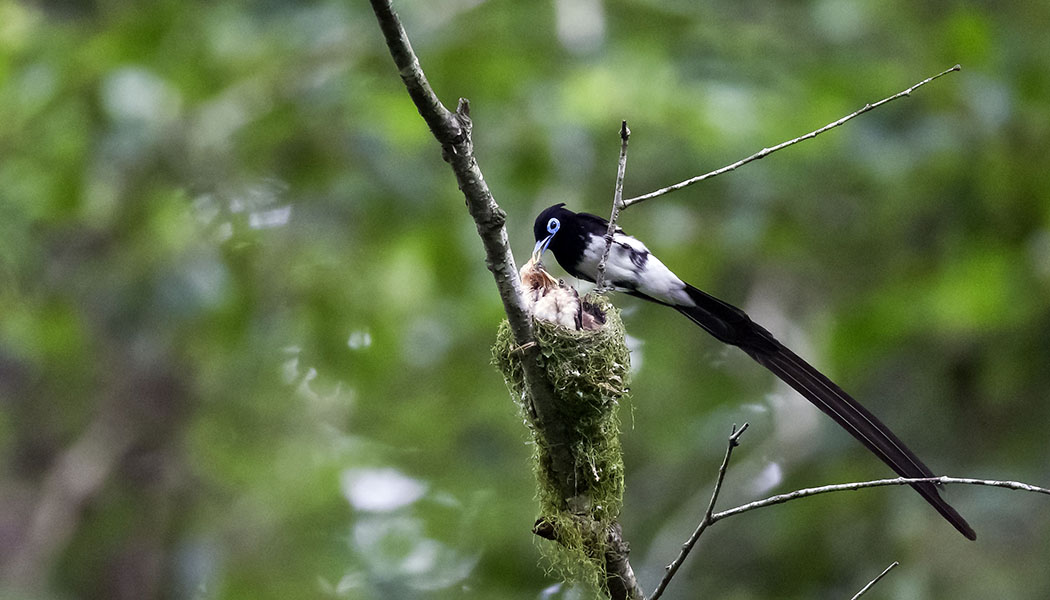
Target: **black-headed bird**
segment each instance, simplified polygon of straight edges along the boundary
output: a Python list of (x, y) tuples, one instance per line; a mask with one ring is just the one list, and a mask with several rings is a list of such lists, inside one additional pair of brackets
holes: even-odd
[[(614, 231), (606, 264), (605, 279), (616, 290), (675, 309), (722, 342), (739, 348), (798, 392), (851, 434), (902, 477), (915, 478), (935, 477), (931, 471), (888, 427), (828, 378), (778, 341), (769, 331), (752, 321), (745, 312), (684, 282), (655, 257), (642, 242), (626, 234), (618, 226)], [(548, 248), (566, 272), (575, 277), (592, 282), (596, 279), (599, 262), (606, 246), (607, 220), (595, 215), (574, 212), (559, 204), (546, 208), (537, 218), (534, 225), (536, 244), (533, 254), (537, 260)], [(939, 495), (935, 483), (921, 482), (910, 485), (967, 539), (976, 539), (976, 534), (964, 518)]]

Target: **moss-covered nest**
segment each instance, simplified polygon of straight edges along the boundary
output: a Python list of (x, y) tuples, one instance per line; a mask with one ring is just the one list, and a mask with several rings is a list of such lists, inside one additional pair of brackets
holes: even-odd
[[(533, 419), (532, 399), (525, 396), (521, 360), (506, 320), (501, 324), (493, 351), (494, 362), (503, 374), (524, 415), (534, 442), (534, 464), (540, 513), (536, 529), (537, 534), (557, 542), (540, 544), (552, 565), (564, 579), (604, 588), (606, 531), (619, 515), (624, 487), (624, 471), (619, 437), (620, 425), (616, 410), (628, 391), (630, 361), (623, 324), (618, 311), (600, 297), (593, 305), (606, 316), (604, 325), (597, 329), (576, 331), (545, 321), (534, 321), (535, 335), (541, 351), (543, 367), (555, 392), (557, 414), (551, 416), (569, 428), (565, 440), (548, 440)], [(560, 484), (551, 467), (550, 446), (556, 442), (570, 447), (574, 469), (571, 485)]]

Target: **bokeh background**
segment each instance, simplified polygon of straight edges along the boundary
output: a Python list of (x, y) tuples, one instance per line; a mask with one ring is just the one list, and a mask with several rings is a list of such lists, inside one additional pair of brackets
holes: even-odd
[[(406, 96), (366, 1), (0, 0), (0, 597), (29, 599), (100, 598), (582, 598), (547, 575), (529, 528), (536, 516), (526, 431), (488, 352), (503, 312), (476, 233), (440, 151)], [(746, 310), (879, 414), (939, 473), (1050, 484), (1050, 45), (1045, 42), (1050, 3), (836, 0), (783, 2), (662, 0), (406, 0), (396, 3), (427, 74), (446, 104), (470, 98), (479, 164), (503, 209), (519, 262), (528, 256), (533, 215), (556, 201), (603, 215), (610, 210), (621, 118), (633, 128), (625, 192), (634, 196), (712, 169), (818, 127), (960, 62), (964, 69), (831, 132), (729, 174), (624, 212), (621, 222), (684, 278)], [(650, 591), (702, 511), (732, 423), (751, 422), (726, 483), (722, 508), (798, 487), (887, 476), (890, 472), (849, 437), (736, 350), (725, 350), (674, 312), (619, 296), (634, 349), (633, 400), (622, 408), (628, 489), (622, 520), (641, 582)], [(871, 597), (1044, 599), (1050, 596), (1050, 504), (1044, 496), (955, 486), (945, 493), (979, 532), (978, 542), (966, 542), (910, 489), (889, 488), (809, 499), (722, 522), (708, 532), (665, 598), (848, 598), (895, 559), (902, 562)]]

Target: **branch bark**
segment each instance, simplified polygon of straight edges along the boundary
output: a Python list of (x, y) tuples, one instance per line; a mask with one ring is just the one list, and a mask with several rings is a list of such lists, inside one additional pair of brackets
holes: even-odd
[(77, 530), (81, 512), (106, 484), (139, 435), (133, 424), (113, 409), (105, 409), (102, 414), (95, 418), (73, 444), (59, 456), (43, 480), (34, 511), (29, 520), (25, 539), (15, 549), (0, 570), (9, 581), (28, 588), (44, 580), (44, 572), (53, 564), (57, 555), (66, 547)]
[[(566, 429), (555, 420), (544, 416), (553, 414), (551, 407), (554, 401), (553, 391), (540, 368), (540, 350), (536, 344), (530, 315), (522, 300), (520, 284), (505, 225), (506, 215), (495, 201), (487, 185), (473, 152), (468, 101), (461, 99), (455, 112), (449, 111), (441, 102), (431, 87), (412, 48), (408, 37), (389, 0), (371, 0), (371, 4), (400, 75), (418, 111), (442, 147), (443, 158), (450, 164), (484, 247), (487, 267), (492, 273), (515, 340), (521, 350), (530, 413), (556, 433)], [(556, 469), (568, 478), (572, 472), (572, 458), (566, 450), (554, 454)]]
[[(575, 466), (569, 425), (557, 418), (556, 399), (553, 388), (542, 368), (542, 355), (534, 334), (531, 315), (523, 303), (520, 281), (505, 227), (506, 215), (495, 201), (486, 183), (473, 151), (469, 102), (461, 98), (455, 112), (448, 110), (433, 91), (412, 48), (407, 34), (389, 0), (370, 0), (391, 55), (411, 98), (436, 139), (441, 144), (443, 157), (451, 166), (484, 246), (487, 267), (493, 274), (514, 339), (521, 354), (525, 387), (522, 401), (539, 431), (549, 441), (552, 470), (567, 498), (575, 494)], [(615, 523), (607, 533), (606, 560), (609, 590), (614, 600), (626, 599), (641, 600), (644, 596), (627, 559), (628, 545), (622, 538), (619, 525)]]

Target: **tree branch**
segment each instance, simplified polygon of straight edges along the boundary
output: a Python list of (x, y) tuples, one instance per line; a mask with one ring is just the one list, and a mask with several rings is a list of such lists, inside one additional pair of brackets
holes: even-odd
[(626, 120), (622, 120), (620, 131), (621, 146), (618, 165), (618, 169), (614, 192), (613, 204), (605, 238), (605, 247), (598, 264), (595, 288), (596, 293), (603, 293), (605, 286), (605, 271), (618, 216), (622, 206), (622, 193), (627, 157), (627, 151), (630, 132)]
[(621, 525), (615, 521), (607, 533), (605, 557), (607, 575), (606, 583), (611, 599), (644, 600), (645, 596), (628, 560), (629, 552), (629, 544), (623, 539)]
[[(525, 389), (522, 402), (537, 430), (548, 443), (551, 474), (566, 499), (575, 496), (576, 464), (572, 451), (573, 443), (571, 425), (558, 417), (557, 398), (543, 368), (541, 349), (536, 342), (531, 316), (523, 301), (520, 281), (509, 243), (505, 225), (506, 215), (492, 197), (473, 152), (468, 101), (460, 99), (456, 112), (449, 111), (440, 101), (428, 82), (401, 23), (389, 0), (369, 0), (401, 77), (417, 109), (442, 147), (443, 157), (451, 166), (485, 249), (487, 267), (493, 274), (521, 360)], [(628, 546), (622, 539), (618, 523), (614, 523), (607, 533), (606, 562), (609, 590), (615, 600), (639, 600), (644, 597), (628, 561)]]
[(442, 145), (448, 144), (459, 138), (461, 133), (459, 125), (453, 114), (441, 103), (429, 84), (397, 14), (393, 10), (390, 0), (370, 0), (391, 55), (410, 96), (431, 131)]
[[(524, 400), (532, 402), (527, 408), (543, 426), (555, 433), (565, 433), (568, 429), (553, 418), (554, 393), (541, 368), (541, 355), (534, 336), (530, 315), (522, 300), (520, 282), (505, 226), (506, 215), (494, 200), (473, 153), (468, 101), (461, 99), (455, 113), (451, 112), (440, 102), (426, 78), (397, 14), (393, 11), (390, 0), (370, 0), (388, 47), (410, 96), (435, 137), (442, 145), (443, 157), (451, 165), (485, 250), (487, 267), (492, 272), (516, 343), (521, 350), (526, 392)], [(555, 471), (569, 480), (573, 472), (573, 460), (567, 448), (557, 447), (552, 450)]]
[(956, 65), (951, 68), (925, 79), (902, 91), (872, 104), (868, 104), (856, 111), (809, 133), (771, 147), (765, 148), (745, 158), (715, 170), (649, 193), (623, 201), (621, 208), (625, 209), (641, 202), (679, 190), (699, 182), (731, 171), (750, 162), (761, 159), (781, 149), (815, 137), (820, 134), (839, 126), (856, 117), (889, 102), (909, 95), (918, 88), (949, 73), (961, 70), (961, 65)]

